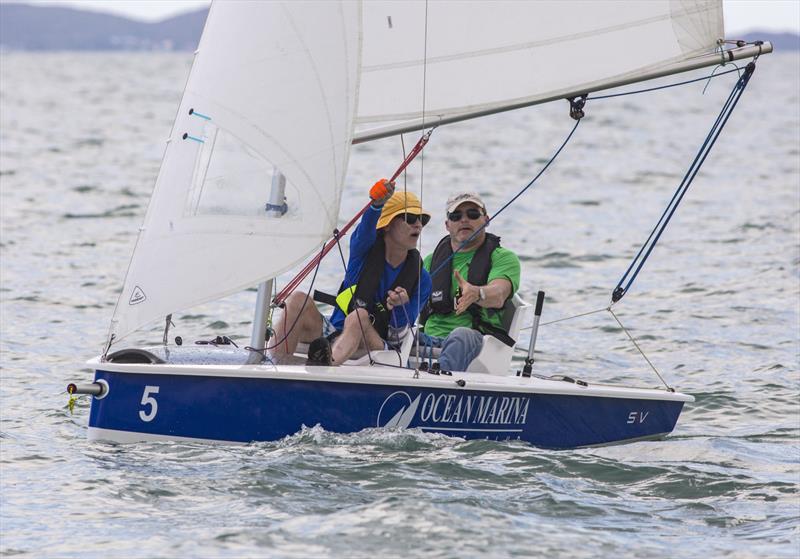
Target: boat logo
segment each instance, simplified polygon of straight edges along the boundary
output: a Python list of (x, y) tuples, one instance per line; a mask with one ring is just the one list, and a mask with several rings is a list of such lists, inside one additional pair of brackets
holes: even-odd
[(146, 296), (143, 291), (139, 286), (135, 286), (133, 292), (129, 301), (129, 305), (135, 305), (143, 302), (146, 300)]
[(440, 392), (419, 393), (413, 400), (405, 391), (396, 391), (385, 399), (378, 412), (377, 427), (407, 429), (416, 419), (416, 427), (425, 430), (470, 431), (513, 433), (521, 432), (527, 423), (530, 401), (530, 396), (515, 396), (463, 394)]
[(384, 401), (378, 413), (377, 422), (377, 427), (392, 428), (399, 428), (403, 429), (408, 428), (416, 413), (420, 400), (421, 395), (419, 395), (412, 401), (410, 396), (405, 392), (401, 391), (397, 391), (388, 396)]

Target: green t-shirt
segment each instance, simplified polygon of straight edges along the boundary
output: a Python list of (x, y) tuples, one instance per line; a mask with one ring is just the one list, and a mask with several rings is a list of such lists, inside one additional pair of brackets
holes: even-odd
[[(499, 247), (492, 252), (491, 259), (492, 263), (487, 282), (500, 278), (508, 279), (512, 285), (512, 294), (518, 290), (520, 282), (520, 263), (516, 254), (505, 248)], [(472, 316), (468, 311), (458, 315), (453, 312), (446, 315), (435, 313), (428, 318), (423, 331), (432, 336), (445, 337), (457, 327), (472, 327)], [(469, 265), (476, 252), (475, 251), (457, 252), (453, 258), (453, 271), (459, 271), (463, 278), (467, 280)], [(482, 320), (498, 327), (502, 326), (502, 314), (492, 309), (481, 308)], [(430, 272), (431, 261), (433, 255), (429, 253), (424, 260), (424, 268)], [(451, 294), (454, 298), (458, 287), (454, 272), (451, 287)]]

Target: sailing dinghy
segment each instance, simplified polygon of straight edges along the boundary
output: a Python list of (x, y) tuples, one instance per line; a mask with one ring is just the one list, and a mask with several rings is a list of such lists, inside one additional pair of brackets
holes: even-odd
[[(93, 383), (69, 388), (71, 393), (92, 393), (89, 438), (121, 442), (165, 439), (240, 442), (276, 440), (315, 424), (333, 432), (354, 432), (368, 428), (413, 428), (467, 438), (520, 439), (547, 448), (571, 448), (656, 438), (671, 433), (689, 396), (672, 390), (628, 388), (530, 374), (531, 353), (523, 374), (511, 369), (511, 348), (489, 343), (468, 372), (427, 371), (412, 358), (413, 335), (407, 336), (399, 351), (378, 352), (339, 367), (274, 365), (264, 359), (263, 350), (274, 279), (318, 252), (336, 229), (351, 145), (545, 102), (572, 99), (573, 117), (580, 118), (588, 93), (770, 53), (769, 43), (728, 45), (718, 40), (723, 37), (722, 0), (682, 0), (555, 2), (402, 2), (398, 1), (240, 2), (230, 0), (212, 5), (168, 143), (156, 184), (111, 323), (106, 352), (89, 362), (95, 373)], [(257, 285), (259, 289), (250, 349), (227, 344), (179, 345), (167, 343), (171, 314)], [(163, 345), (119, 350), (117, 345), (134, 330), (167, 317)], [(532, 315), (536, 324), (541, 311), (515, 297), (515, 311), (508, 318), (513, 339)]]

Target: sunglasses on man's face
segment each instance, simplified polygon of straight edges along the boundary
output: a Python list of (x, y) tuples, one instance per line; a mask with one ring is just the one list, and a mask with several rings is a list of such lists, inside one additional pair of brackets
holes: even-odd
[(430, 216), (423, 214), (421, 215), (409, 213), (405, 213), (398, 216), (400, 218), (408, 224), (413, 225), (417, 223), (417, 221), (421, 221), (422, 227), (426, 226), (430, 219)]
[(448, 219), (451, 221), (456, 222), (461, 220), (464, 214), (471, 220), (476, 220), (480, 218), (483, 214), (480, 210), (472, 208), (465, 210), (465, 212), (461, 210), (456, 210), (448, 214)]

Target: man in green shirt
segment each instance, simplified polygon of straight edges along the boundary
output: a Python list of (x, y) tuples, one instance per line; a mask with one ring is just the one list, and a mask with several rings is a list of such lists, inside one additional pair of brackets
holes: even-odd
[(420, 335), (420, 345), (441, 348), (439, 363), (442, 370), (465, 371), (472, 361), (481, 351), (484, 334), (492, 335), (512, 346), (514, 342), (503, 328), (503, 314), (511, 309), (511, 298), (520, 286), (520, 263), (516, 254), (500, 246), (500, 238), (485, 231), (489, 220), (484, 203), (477, 194), (469, 192), (455, 195), (448, 199), (445, 226), (449, 234), (438, 243), (436, 250), (425, 258), (423, 267), (431, 273), (433, 284), (431, 298), (423, 314), (424, 330)]

